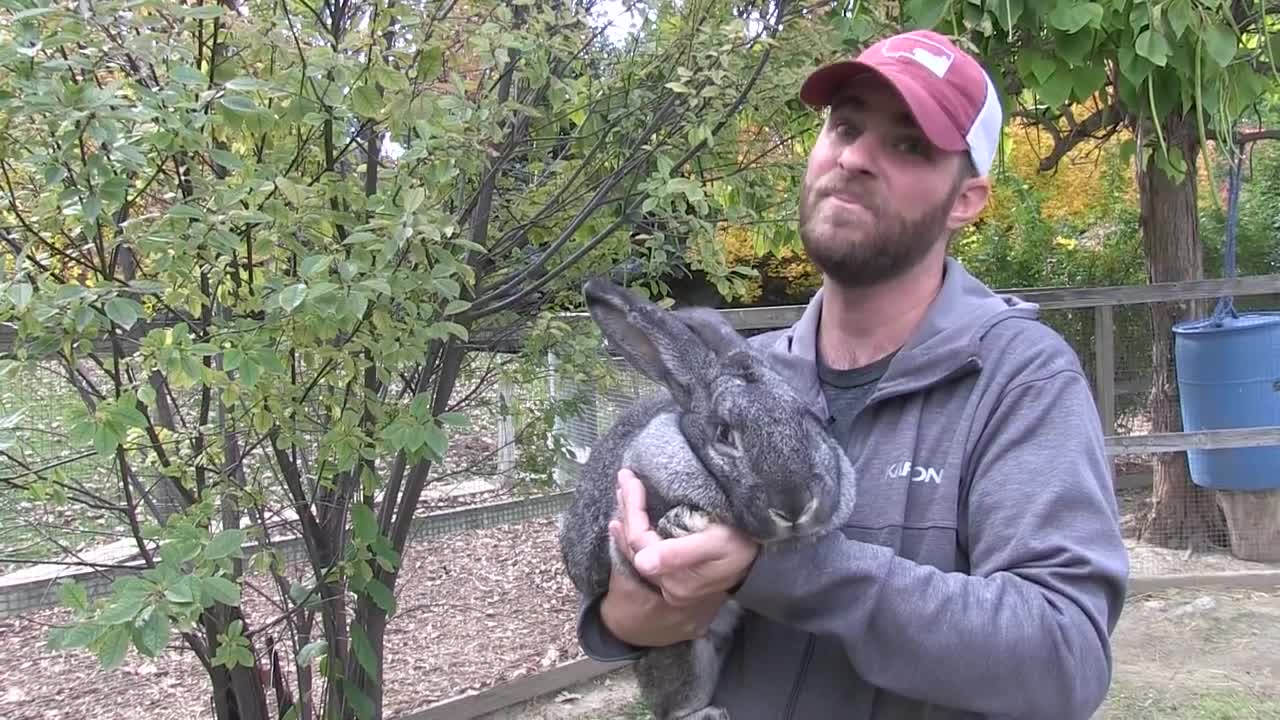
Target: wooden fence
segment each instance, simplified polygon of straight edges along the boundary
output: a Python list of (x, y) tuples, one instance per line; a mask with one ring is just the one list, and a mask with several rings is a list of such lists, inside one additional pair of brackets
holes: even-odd
[[(1114, 311), (1116, 307), (1157, 303), (1216, 299), (1224, 296), (1245, 297), (1280, 294), (1280, 273), (1219, 280), (1202, 280), (1141, 285), (1080, 288), (1033, 288), (1000, 290), (1039, 305), (1043, 311), (1093, 308), (1095, 330), (1092, 352), (1096, 401), (1107, 438), (1108, 452), (1113, 455), (1165, 453), (1185, 451), (1280, 445), (1280, 426), (1130, 435), (1116, 435), (1117, 395), (1145, 391), (1150, 382), (1117, 383)], [(756, 331), (785, 327), (798, 320), (805, 307), (800, 305), (726, 309), (720, 311), (739, 331)]]

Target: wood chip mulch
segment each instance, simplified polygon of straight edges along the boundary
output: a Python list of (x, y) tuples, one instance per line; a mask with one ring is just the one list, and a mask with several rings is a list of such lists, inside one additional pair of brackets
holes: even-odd
[[(385, 717), (392, 719), (436, 702), (530, 674), (581, 656), (573, 633), (577, 601), (559, 560), (555, 516), (486, 529), (465, 531), (420, 542), (406, 552), (404, 569), (396, 589), (398, 611), (387, 628)], [(197, 660), (174, 638), (164, 656), (149, 660), (131, 649), (123, 668), (102, 672), (95, 658), (84, 651), (54, 652), (46, 647), (48, 626), (66, 620), (67, 611), (52, 609), (17, 618), (0, 619), (0, 720), (200, 720), (211, 717), (209, 683)], [(244, 605), (250, 624), (259, 624), (279, 614), (267, 597), (247, 594)]]

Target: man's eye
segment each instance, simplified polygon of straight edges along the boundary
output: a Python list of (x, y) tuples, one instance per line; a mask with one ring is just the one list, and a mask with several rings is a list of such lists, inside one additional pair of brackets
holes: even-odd
[(841, 122), (836, 125), (836, 130), (838, 135), (849, 138), (856, 137), (857, 133), (857, 128), (849, 122)]
[(909, 154), (921, 156), (926, 156), (928, 152), (928, 147), (921, 139), (908, 139), (899, 141), (897, 144), (898, 149), (902, 152)]

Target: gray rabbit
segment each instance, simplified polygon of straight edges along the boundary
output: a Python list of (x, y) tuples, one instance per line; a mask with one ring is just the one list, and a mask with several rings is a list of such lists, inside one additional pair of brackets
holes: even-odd
[[(780, 543), (802, 541), (839, 527), (850, 515), (856, 498), (853, 466), (823, 420), (788, 382), (801, 374), (787, 371), (782, 364), (798, 361), (756, 349), (714, 310), (705, 307), (667, 311), (605, 280), (591, 280), (583, 287), (588, 309), (608, 341), (634, 368), (667, 389), (666, 394), (632, 404), (594, 445), (560, 527), (561, 553), (568, 574), (579, 591), (593, 597), (606, 591), (613, 563), (635, 576), (635, 571), (614, 546), (606, 526), (615, 514), (617, 472), (625, 466), (644, 482), (649, 520), (661, 537), (676, 537), (699, 531), (714, 521), (736, 527), (761, 543), (763, 553)], [(727, 710), (710, 704), (741, 610), (731, 598), (721, 609), (706, 636), (646, 652), (634, 666), (642, 694), (658, 720), (728, 720)]]

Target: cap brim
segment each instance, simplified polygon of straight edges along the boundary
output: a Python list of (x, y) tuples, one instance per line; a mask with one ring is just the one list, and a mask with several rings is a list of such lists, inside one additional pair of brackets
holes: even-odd
[(886, 68), (877, 67), (854, 60), (833, 63), (822, 67), (810, 74), (800, 88), (800, 100), (813, 107), (828, 106), (839, 97), (841, 91), (850, 81), (865, 75), (874, 75), (886, 81), (902, 98), (916, 122), (931, 143), (942, 150), (959, 152), (969, 150), (967, 139), (956, 130), (939, 104), (935, 102), (930, 94), (908, 75)]

